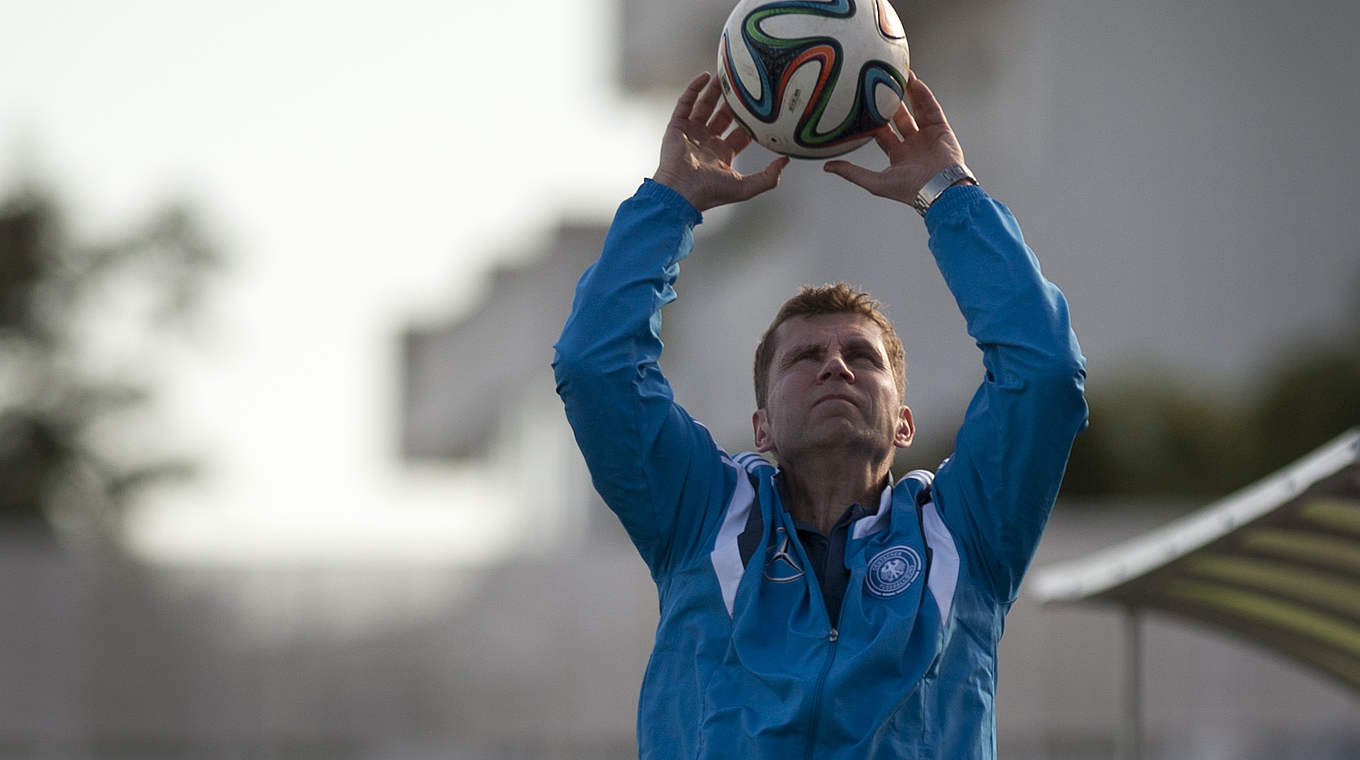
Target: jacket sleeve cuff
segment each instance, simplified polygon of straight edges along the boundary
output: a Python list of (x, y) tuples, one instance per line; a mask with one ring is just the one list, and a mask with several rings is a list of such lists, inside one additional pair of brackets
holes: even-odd
[(634, 197), (640, 200), (649, 200), (678, 214), (684, 222), (692, 226), (696, 226), (702, 223), (702, 214), (682, 195), (668, 186), (647, 178), (643, 182)]
[(973, 201), (989, 197), (980, 185), (959, 185), (946, 189), (930, 207), (925, 217), (926, 228), (931, 231), (944, 220), (967, 208)]

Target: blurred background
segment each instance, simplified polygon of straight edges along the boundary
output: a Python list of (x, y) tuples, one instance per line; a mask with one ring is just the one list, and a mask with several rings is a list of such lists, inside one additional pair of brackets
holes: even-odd
[[(394, 0), (378, 9), (297, 0), (268, 3), (57, 1), (9, 8), (0, 31), (0, 758), (631, 758), (638, 687), (656, 619), (655, 591), (622, 531), (594, 495), (561, 413), (548, 363), (577, 278), (597, 252), (613, 210), (655, 166), (657, 144), (675, 95), (694, 72), (710, 68), (731, 0), (535, 0), (488, 6)], [(911, 42), (913, 67), (940, 98), (983, 185), (1015, 211), (1049, 278), (1065, 289), (1088, 362), (1092, 428), (1081, 436), (1036, 567), (1081, 555), (1152, 528), (1262, 477), (1360, 422), (1360, 230), (1354, 44), (1360, 9), (1347, 2), (964, 0), (939, 5), (895, 0)], [(908, 350), (911, 403), (921, 432), (900, 467), (933, 467), (944, 455), (982, 369), (912, 211), (868, 196), (806, 162), (794, 163), (777, 193), (707, 215), (666, 317), (666, 368), (681, 402), (731, 451), (749, 448), (750, 354), (770, 315), (799, 283), (846, 279), (884, 299)], [(1144, 628), (1148, 758), (1339, 758), (1360, 756), (1356, 693), (1222, 632), (1153, 616)], [(1104, 609), (1043, 609), (1020, 598), (1003, 639), (997, 714), (1003, 757), (1110, 758), (1121, 718), (1120, 619)], [(756, 146), (742, 158), (754, 169), (771, 158)], [(869, 147), (851, 159), (877, 165)]]

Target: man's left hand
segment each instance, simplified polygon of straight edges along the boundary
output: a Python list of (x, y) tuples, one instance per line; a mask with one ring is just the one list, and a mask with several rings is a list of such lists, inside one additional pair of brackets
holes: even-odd
[(912, 108), (909, 112), (906, 103), (900, 104), (890, 125), (885, 125), (874, 132), (875, 141), (888, 157), (890, 166), (880, 171), (874, 171), (843, 160), (828, 161), (823, 169), (864, 188), (875, 195), (911, 204), (922, 187), (939, 172), (952, 165), (964, 163), (963, 151), (939, 104), (928, 87), (911, 71), (906, 88), (906, 98)]

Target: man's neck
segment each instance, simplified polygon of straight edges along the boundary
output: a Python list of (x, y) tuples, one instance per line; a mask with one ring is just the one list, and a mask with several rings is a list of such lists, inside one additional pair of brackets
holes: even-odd
[(788, 511), (796, 518), (817, 527), (823, 534), (829, 535), (835, 524), (848, 507), (856, 503), (871, 509), (877, 508), (881, 493), (889, 476), (891, 460), (876, 463), (852, 456), (820, 455), (805, 461), (782, 464), (784, 490)]

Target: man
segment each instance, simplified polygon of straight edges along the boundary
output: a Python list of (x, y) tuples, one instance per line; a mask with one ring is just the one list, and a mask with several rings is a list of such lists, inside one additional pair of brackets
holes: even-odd
[(641, 692), (638, 731), (642, 758), (994, 758), (996, 644), (1057, 492), (1073, 438), (1086, 422), (1083, 363), (1061, 293), (1043, 278), (1009, 211), (985, 195), (964, 167), (962, 150), (929, 88), (911, 75), (905, 105), (875, 137), (890, 163), (882, 172), (832, 160), (824, 168), (876, 194), (922, 208), (936, 260), (983, 353), (986, 375), (958, 433), (955, 452), (935, 473), (915, 471), (893, 484), (890, 468), (895, 450), (911, 445), (915, 426), (902, 397), (905, 382), (901, 344), (871, 298), (844, 285), (806, 289), (783, 307), (757, 348), (754, 445), (777, 465), (752, 452), (729, 457), (678, 404), (660, 370), (660, 308), (676, 297), (672, 287), (702, 211), (774, 189), (787, 157), (745, 176), (731, 162), (751, 142), (719, 99), (718, 85), (705, 73), (681, 95), (664, 136), (658, 170), (615, 217), (600, 257), (582, 277), (553, 362), (559, 391), (597, 490), (620, 518), (659, 586), (660, 622)]

